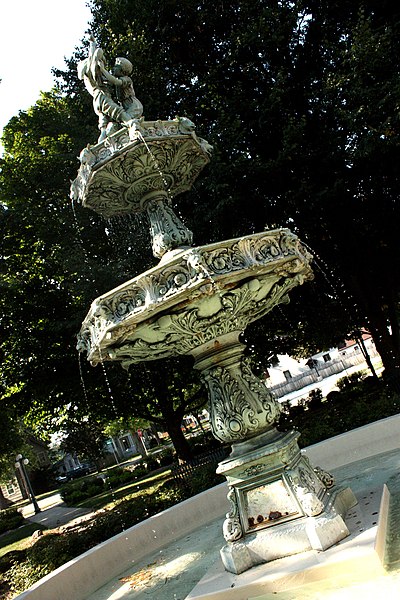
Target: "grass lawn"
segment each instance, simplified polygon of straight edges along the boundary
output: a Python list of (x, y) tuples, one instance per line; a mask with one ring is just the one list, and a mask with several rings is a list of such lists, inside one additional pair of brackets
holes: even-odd
[(0, 537), (0, 558), (8, 552), (21, 549), (26, 545), (33, 532), (39, 529), (43, 530), (47, 529), (43, 525), (34, 523), (28, 523), (10, 532), (5, 534)]
[(143, 490), (151, 491), (152, 487), (161, 483), (170, 477), (170, 469), (168, 468), (161, 472), (147, 476), (139, 480), (122, 486), (115, 489), (108, 488), (100, 494), (82, 501), (74, 504), (75, 507), (97, 510), (106, 506), (109, 506), (115, 502)]
[[(165, 480), (170, 476), (170, 469), (166, 469), (161, 472), (155, 474), (151, 474), (138, 481), (125, 485), (114, 490), (108, 489), (101, 494), (76, 504), (73, 506), (97, 510), (104, 507), (111, 508), (116, 501), (133, 496), (142, 491), (150, 492), (154, 490)], [(40, 529), (44, 530), (47, 528), (42, 525), (34, 523), (28, 523), (0, 537), (0, 558), (9, 552), (22, 549), (27, 546), (34, 531)]]

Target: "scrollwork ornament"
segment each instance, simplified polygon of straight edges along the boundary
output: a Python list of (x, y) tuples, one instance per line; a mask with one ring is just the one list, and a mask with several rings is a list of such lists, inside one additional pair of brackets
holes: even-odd
[(241, 364), (241, 370), (243, 377), (252, 393), (256, 395), (261, 406), (262, 407), (266, 422), (272, 425), (278, 421), (281, 410), (280, 404), (272, 395), (268, 390), (263, 382), (260, 381), (254, 374), (251, 369), (250, 363), (250, 359), (243, 356)]
[(303, 511), (306, 516), (315, 516), (321, 513), (325, 506), (314, 491), (309, 479), (304, 479), (302, 472), (292, 469), (286, 469), (285, 472), (286, 476), (295, 495)]
[(239, 516), (239, 512), (235, 490), (230, 487), (227, 497), (230, 504), (230, 511), (226, 514), (226, 518), (223, 524), (223, 533), (224, 537), (227, 542), (233, 542), (241, 538), (243, 534), (242, 526), (241, 525)]
[(318, 466), (316, 466), (313, 470), (322, 483), (324, 485), (326, 489), (331, 489), (335, 484), (335, 480), (334, 476), (325, 470)]
[(243, 471), (239, 473), (239, 476), (244, 477), (253, 477), (261, 473), (265, 470), (265, 465), (263, 464), (255, 464), (257, 465), (252, 465)]
[(150, 222), (150, 228), (152, 239), (153, 254), (158, 257), (162, 257), (166, 252), (180, 246), (190, 245), (193, 240), (193, 235), (191, 231), (185, 227), (181, 220), (177, 216), (167, 203), (161, 198), (156, 198), (146, 203), (146, 207)]

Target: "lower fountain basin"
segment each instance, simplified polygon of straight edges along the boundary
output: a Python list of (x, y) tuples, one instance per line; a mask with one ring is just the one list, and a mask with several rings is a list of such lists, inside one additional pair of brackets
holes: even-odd
[(297, 237), (287, 229), (277, 229), (203, 246), (176, 250), (164, 256), (158, 265), (96, 299), (83, 323), (79, 336), (78, 349), (85, 352), (93, 365), (103, 360), (117, 360), (127, 364), (189, 353), (197, 347), (232, 331), (243, 331), (249, 323), (265, 315), (277, 304), (287, 302), (290, 289), (312, 278), (311, 257)]
[[(222, 484), (188, 500), (119, 534), (66, 564), (39, 581), (19, 596), (20, 600), (122, 600), (162, 597), (168, 600), (179, 598), (190, 600), (249, 599), (262, 600), (278, 593), (283, 599), (315, 600), (323, 598), (397, 597), (399, 576), (396, 572), (385, 572), (383, 566), (386, 533), (384, 497), (379, 509), (379, 504), (384, 485), (399, 469), (400, 460), (398, 431), (400, 423), (400, 416), (396, 415), (332, 438), (308, 448), (307, 455), (315, 464), (323, 464), (334, 472), (340, 485), (350, 485), (360, 502), (347, 516), (351, 536), (323, 553), (314, 550), (255, 567), (243, 574), (237, 575), (225, 571), (219, 558), (222, 537), (214, 538), (210, 527), (219, 532), (223, 512), (227, 510), (226, 485)], [(185, 556), (193, 563), (186, 568), (173, 570)], [(134, 581), (134, 574), (149, 575), (148, 579), (137, 577), (138, 584), (134, 590), (129, 583)], [(199, 543), (204, 530), (203, 544)]]

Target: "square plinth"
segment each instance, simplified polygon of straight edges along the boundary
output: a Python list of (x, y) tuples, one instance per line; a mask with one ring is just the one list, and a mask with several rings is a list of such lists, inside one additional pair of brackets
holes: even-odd
[(261, 449), (254, 441), (254, 447), (241, 456), (235, 456), (220, 463), (218, 470), (226, 476), (230, 490), (228, 496), (231, 508), (224, 523), (224, 536), (227, 542), (220, 552), (226, 570), (238, 574), (258, 564), (310, 550), (325, 550), (350, 534), (343, 519), (348, 509), (358, 503), (350, 489), (327, 489), (327, 482), (331, 477), (319, 468), (314, 469), (305, 455), (301, 453), (297, 443), (298, 432), (279, 433), (271, 443)]

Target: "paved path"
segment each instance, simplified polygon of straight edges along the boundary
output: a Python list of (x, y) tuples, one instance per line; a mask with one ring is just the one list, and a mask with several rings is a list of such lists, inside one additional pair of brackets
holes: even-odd
[(38, 501), (38, 505), (41, 510), (38, 514), (34, 514), (34, 508), (32, 504), (25, 505), (22, 509), (22, 513), (25, 518), (32, 522), (41, 524), (50, 529), (52, 529), (68, 523), (84, 516), (92, 514), (90, 510), (81, 508), (69, 507), (62, 501), (59, 493), (50, 496)]

